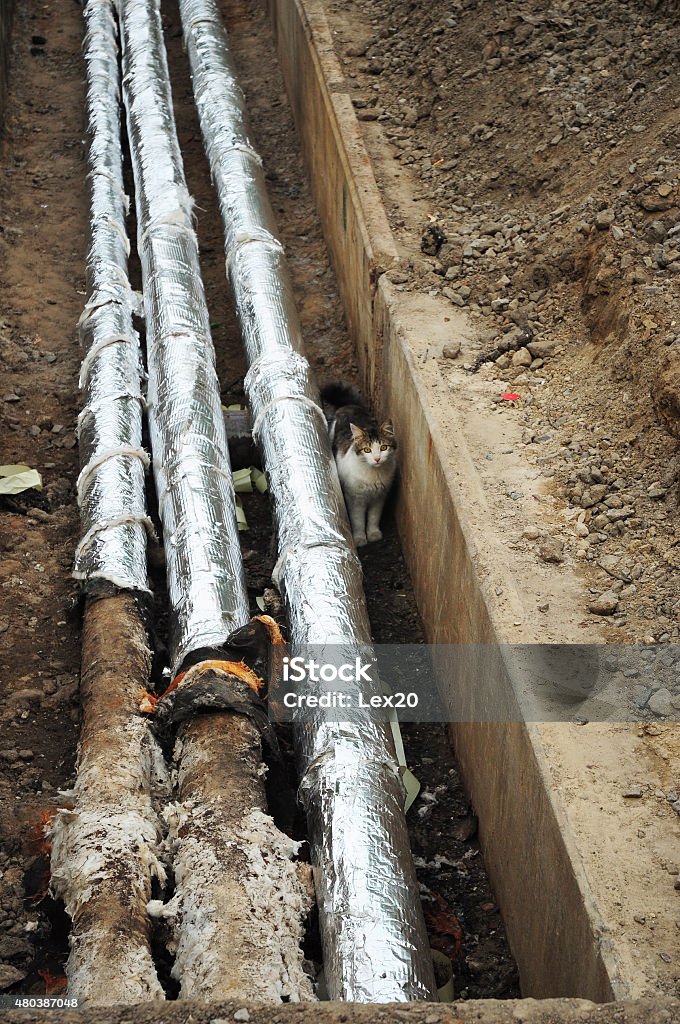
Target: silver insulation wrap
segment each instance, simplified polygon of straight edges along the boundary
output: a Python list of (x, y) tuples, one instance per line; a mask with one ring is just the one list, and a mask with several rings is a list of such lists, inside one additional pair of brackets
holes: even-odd
[(249, 620), (248, 604), (235, 513), (235, 500), (206, 302), (199, 267), (197, 242), (191, 219), (192, 201), (186, 187), (174, 120), (158, 0), (119, 0), (123, 57), (123, 85), (136, 194), (139, 251), (142, 267), (147, 330), (148, 408), (155, 480), (164, 535), (170, 606), (172, 663), (175, 671), (192, 649), (220, 646), (234, 629)]
[[(246, 390), (275, 505), (280, 555), (276, 575), (287, 605), (293, 644), (346, 644), (353, 659), (358, 645), (370, 653), (370, 629), (361, 580), (361, 566), (355, 553), (325, 423), (307, 361), (302, 357), (300, 329), (282, 248), (276, 237), (261, 164), (248, 139), (243, 98), (235, 78), (226, 36), (214, 0), (179, 0), (202, 130), (224, 221), (226, 261), (249, 363)], [(404, 796), (390, 730), (358, 713), (352, 721), (336, 723), (319, 718), (298, 727), (297, 740), (302, 769), (301, 789), (307, 809), (324, 952), (326, 984), (330, 998), (364, 1002), (386, 1002), (436, 998), (436, 987), (403, 811)]]
[(87, 70), (87, 114), (90, 139), (88, 176), (91, 212), (90, 242), (87, 260), (87, 301), (78, 326), (84, 353), (80, 382), (85, 397), (78, 423), (81, 470), (77, 487), (83, 534), (76, 551), (74, 576), (87, 584), (103, 579), (123, 589), (148, 590), (146, 567), (146, 529), (151, 526), (146, 514), (144, 475), (149, 460), (142, 448), (142, 368), (139, 339), (131, 320), (136, 298), (130, 288), (127, 269), (129, 243), (126, 231), (127, 198), (124, 192), (120, 135), (120, 102), (117, 33), (109, 0), (88, 0), (84, 13), (86, 24), (84, 54)]

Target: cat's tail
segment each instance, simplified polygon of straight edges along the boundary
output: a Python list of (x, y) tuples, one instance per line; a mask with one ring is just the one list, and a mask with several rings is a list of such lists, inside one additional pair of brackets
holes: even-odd
[(329, 384), (325, 386), (321, 389), (321, 397), (324, 407), (329, 407), (335, 410), (341, 407), (349, 405), (357, 405), (361, 407), (366, 406), (359, 391), (352, 386), (338, 382)]

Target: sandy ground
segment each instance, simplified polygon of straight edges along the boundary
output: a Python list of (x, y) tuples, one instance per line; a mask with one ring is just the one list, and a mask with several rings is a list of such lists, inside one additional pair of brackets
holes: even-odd
[[(271, 1007), (255, 1004), (223, 1003), (211, 1006), (189, 1002), (174, 1005), (148, 1004), (134, 1008), (134, 1018), (137, 1024), (180, 1024), (188, 1019), (200, 1024), (237, 1021), (255, 1024), (286, 1024), (290, 1021), (308, 1024), (392, 1024), (396, 1021), (417, 1024), (674, 1024), (680, 1009), (679, 1001), (659, 999), (641, 1002), (598, 1005), (575, 999), (534, 1001), (492, 1000), (470, 1003), (458, 1002), (445, 1007), (439, 1004), (415, 1003), (383, 1006), (337, 1003), (317, 1005), (291, 1004), (273, 1013)], [(87, 1017), (95, 1024), (122, 1024), (129, 1019), (130, 1009), (113, 1007), (90, 1010)], [(8, 1021), (33, 1023), (44, 1019), (44, 1011), (19, 1010), (7, 1014)], [(59, 1011), (53, 1017), (60, 1024), (75, 1024), (82, 1019), (82, 1011)]]
[[(326, 10), (404, 262), (396, 281), (404, 290), (442, 296), (454, 313), (464, 309), (473, 328), (467, 337), (453, 333), (433, 368), (443, 393), (463, 409), (468, 432), (480, 450), (484, 438), (474, 418), (500, 433), (514, 425), (518, 460), (538, 497), (513, 517), (514, 488), (500, 453), (477, 450), (477, 469), (488, 479), (496, 522), (512, 551), (526, 551), (563, 579), (574, 572), (584, 580), (583, 615), (586, 624), (604, 618), (610, 642), (677, 640), (677, 465), (674, 372), (678, 339), (677, 281), (679, 236), (677, 89), (667, 63), (678, 44), (673, 4), (632, 2), (541, 5), (517, 1), (487, 5), (481, 18), (477, 3), (461, 0), (450, 5), (358, 2), (329, 0)], [(513, 404), (497, 401), (503, 392), (522, 396)]]

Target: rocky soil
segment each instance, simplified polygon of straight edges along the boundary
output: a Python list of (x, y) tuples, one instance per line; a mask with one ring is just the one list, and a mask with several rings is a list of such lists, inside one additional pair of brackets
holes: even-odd
[[(654, 0), (551, 2), (453, 0), (447, 4), (401, 0), (328, 0), (327, 9), (393, 228), (404, 253), (403, 266), (391, 276), (403, 289), (423, 289), (469, 311), (477, 332), (471, 352), (452, 339), (439, 360), (443, 380), (458, 381), (466, 374), (479, 374), (496, 384), (494, 401), (522, 423), (526, 465), (546, 479), (561, 503), (562, 525), (548, 531), (532, 523), (512, 541), (545, 562), (571, 566), (586, 582), (585, 616), (603, 621), (610, 642), (675, 643), (680, 637), (678, 489), (680, 414), (680, 149), (677, 3)], [(673, 717), (680, 709), (678, 694), (669, 694), (662, 711)]]
[[(245, 1024), (287, 1024), (290, 1020), (300, 1024), (393, 1024), (397, 1021), (407, 1024), (545, 1024), (674, 1024), (680, 1010), (679, 1000), (660, 998), (598, 1005), (579, 999), (523, 1000), (489, 1000), (473, 1003), (457, 1002), (448, 1006), (419, 1003), (379, 1006), (354, 1003), (288, 1004), (273, 1015), (271, 1007), (251, 1003), (245, 1006), (236, 1001), (211, 1005), (191, 1001), (161, 1006), (155, 1003), (135, 1007), (135, 1024), (183, 1024), (188, 1018), (195, 1024)], [(129, 1019), (129, 1009), (124, 1007), (103, 1007), (88, 1010), (88, 1019), (94, 1024), (125, 1024)], [(45, 1019), (45, 1010), (23, 1009), (7, 1013), (8, 1024), (37, 1024)], [(53, 1011), (52, 1019), (60, 1024), (80, 1024), (82, 1011)]]

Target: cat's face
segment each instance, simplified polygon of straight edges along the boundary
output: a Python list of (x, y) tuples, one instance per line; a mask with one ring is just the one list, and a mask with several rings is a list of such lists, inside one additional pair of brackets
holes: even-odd
[(365, 460), (367, 464), (375, 468), (380, 467), (394, 458), (397, 446), (392, 423), (390, 419), (381, 424), (376, 435), (363, 430), (350, 422), (350, 426), (356, 455)]

